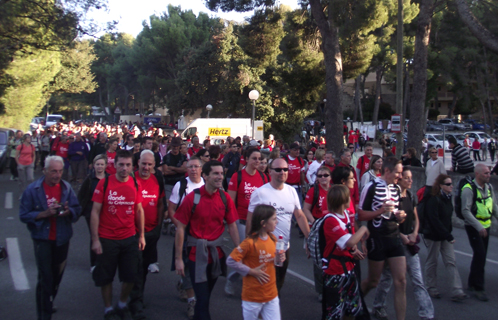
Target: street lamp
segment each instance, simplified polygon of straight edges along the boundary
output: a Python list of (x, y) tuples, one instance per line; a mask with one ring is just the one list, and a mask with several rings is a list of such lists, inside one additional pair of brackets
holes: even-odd
[(210, 104), (209, 103), (206, 107), (206, 109), (208, 112), (207, 118), (210, 118), (210, 112), (213, 108), (214, 107)]
[(249, 99), (253, 101), (252, 116), (252, 139), (255, 139), (255, 102), (259, 97), (259, 93), (257, 90), (253, 90), (249, 92)]

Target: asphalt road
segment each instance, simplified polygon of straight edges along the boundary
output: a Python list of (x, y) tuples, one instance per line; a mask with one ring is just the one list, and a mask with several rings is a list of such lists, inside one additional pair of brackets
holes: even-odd
[[(0, 320), (23, 320), (36, 318), (35, 293), (37, 271), (34, 258), (33, 247), (27, 227), (19, 221), (18, 214), (19, 208), (18, 201), (19, 195), (16, 182), (8, 180), (10, 176), (6, 173), (0, 175), (0, 208), (3, 208), (0, 218), (0, 245), (5, 246), (8, 242), (9, 258), (0, 262), (0, 302)], [(99, 289), (94, 286), (89, 269), (89, 233), (84, 219), (80, 219), (74, 226), (74, 235), (71, 242), (67, 266), (55, 304), (59, 309), (52, 319), (103, 319), (103, 304)], [(289, 271), (281, 295), (282, 319), (321, 319), (321, 306), (314, 291), (312, 267), (311, 261), (306, 259), (303, 248), (303, 240), (298, 237), (297, 229), (293, 228)], [(492, 237), (490, 241), (486, 274), (486, 286), (490, 301), (485, 303), (472, 298), (460, 303), (450, 301), (450, 292), (441, 259), (437, 270), (440, 277), (439, 288), (443, 296), (440, 300), (433, 300), (437, 319), (497, 319), (498, 307), (498, 249), (498, 238)], [(149, 319), (186, 319), (186, 303), (180, 301), (176, 290), (177, 276), (170, 270), (174, 237), (164, 234), (158, 244), (160, 273), (149, 274), (145, 292), (146, 314)], [(241, 285), (236, 287), (236, 297), (227, 297), (223, 290), (226, 278), (219, 278), (211, 298), (211, 314), (213, 319), (242, 319), (240, 293)], [(465, 288), (472, 253), (464, 229), (455, 229), (454, 234), (457, 241), (455, 245), (458, 266)], [(407, 289), (407, 310), (406, 319), (418, 319), (417, 307), (409, 279)], [(395, 319), (394, 309), (392, 304), (393, 296), (392, 290), (388, 299), (388, 313), (390, 319)], [(420, 253), (422, 264), (425, 262), (426, 250), (422, 244)], [(114, 285), (115, 303), (119, 290), (119, 284), (116, 279)], [(366, 297), (367, 303), (371, 308), (373, 292)], [(362, 262), (363, 277), (366, 276), (367, 264)], [(228, 235), (226, 235), (226, 246), (231, 249)]]

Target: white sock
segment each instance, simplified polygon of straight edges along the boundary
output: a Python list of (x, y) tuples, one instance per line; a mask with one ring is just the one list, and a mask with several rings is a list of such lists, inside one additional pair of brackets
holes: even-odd
[(113, 308), (112, 306), (110, 307), (106, 307), (105, 310), (105, 314), (106, 314), (114, 309)]
[(121, 310), (122, 309), (126, 307), (127, 307), (127, 303), (125, 302), (118, 301), (118, 306)]
[(188, 298), (188, 303), (190, 303), (192, 301), (196, 301), (196, 298), (194, 297), (190, 298)]

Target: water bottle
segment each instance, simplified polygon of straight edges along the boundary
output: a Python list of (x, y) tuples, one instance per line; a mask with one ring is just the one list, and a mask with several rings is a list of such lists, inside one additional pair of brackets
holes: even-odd
[(283, 262), (279, 257), (279, 253), (285, 250), (285, 243), (283, 239), (283, 236), (279, 236), (276, 245), (276, 252), (274, 262), (275, 262), (275, 266), (281, 267), (283, 266)]

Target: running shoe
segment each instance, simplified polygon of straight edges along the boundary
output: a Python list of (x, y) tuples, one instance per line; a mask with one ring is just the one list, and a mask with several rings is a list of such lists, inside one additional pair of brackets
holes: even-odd
[(373, 316), (379, 320), (388, 320), (387, 312), (386, 311), (384, 307), (380, 307), (376, 308), (373, 308)]

